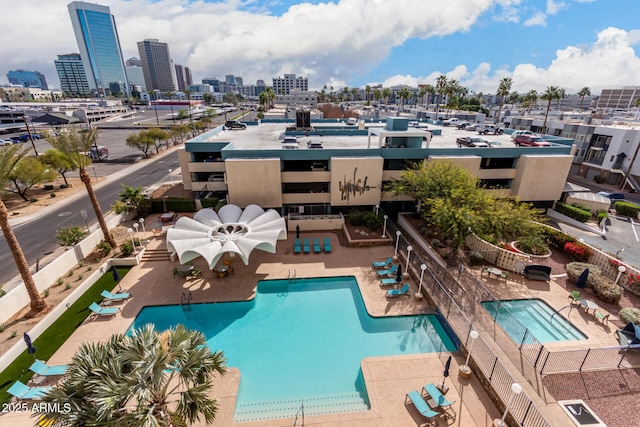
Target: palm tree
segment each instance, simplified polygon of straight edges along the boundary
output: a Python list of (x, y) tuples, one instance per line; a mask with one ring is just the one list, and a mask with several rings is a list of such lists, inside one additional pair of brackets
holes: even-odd
[(351, 94), (351, 100), (352, 102), (355, 101), (355, 98), (358, 93), (358, 89), (354, 87), (350, 90)]
[(373, 97), (376, 102), (376, 104), (379, 104), (379, 102), (382, 97), (382, 93), (377, 87), (373, 92)]
[(538, 96), (538, 94), (536, 90), (535, 89), (531, 89), (525, 96), (525, 101), (527, 101), (530, 106), (532, 102), (534, 105), (537, 104)]
[(578, 92), (578, 96), (582, 97), (581, 98), (580, 109), (582, 109), (585, 96), (591, 96), (590, 88), (586, 86), (585, 86)]
[(500, 123), (501, 111), (504, 101), (505, 96), (509, 95), (513, 82), (511, 77), (504, 77), (500, 82), (496, 95), (500, 97), (500, 101), (499, 108), (498, 112), (496, 116), (495, 123)]
[(171, 117), (173, 121), (174, 125), (175, 124), (175, 120), (173, 108), (172, 98), (175, 94), (174, 92), (170, 91), (167, 92), (163, 94), (168, 97), (170, 102), (171, 113)]
[(385, 103), (388, 104), (390, 96), (391, 96), (391, 90), (388, 88), (383, 88), (382, 95), (382, 96), (385, 100)]
[(423, 87), (427, 95), (428, 94), (430, 95), (428, 99), (425, 102), (426, 109), (428, 106), (432, 100), (436, 92), (436, 90), (434, 86), (430, 84), (428, 84)]
[(546, 132), (546, 124), (550, 107), (551, 101), (559, 98), (560, 94), (560, 88), (557, 86), (549, 86), (545, 91), (539, 98), (548, 101), (543, 126), (543, 132)]
[(371, 87), (368, 85), (366, 85), (365, 89), (367, 100), (366, 98), (367, 103), (370, 103), (370, 95), (372, 91)]
[(521, 101), (521, 97), (520, 94), (516, 91), (512, 91), (508, 96), (508, 102), (514, 105)]
[(69, 158), (72, 165), (79, 170), (79, 175), (86, 188), (87, 192), (98, 222), (104, 236), (104, 240), (114, 248), (117, 246), (115, 241), (109, 232), (107, 225), (98, 200), (95, 194), (87, 167), (91, 164), (91, 160), (85, 153), (90, 152), (91, 148), (95, 145), (100, 131), (94, 127), (86, 130), (77, 131), (73, 126), (70, 131), (55, 135), (50, 136), (48, 140), (52, 146), (60, 151)]
[(558, 96), (556, 99), (556, 109), (559, 109), (559, 102), (566, 97), (566, 93), (564, 89), (560, 88), (558, 91)]
[(408, 88), (404, 87), (398, 91), (398, 97), (400, 97), (401, 101), (401, 111), (404, 111), (404, 106), (405, 102), (411, 95), (411, 93)]
[[(0, 198), (0, 226), (6, 241), (27, 291), (30, 299), (30, 316), (45, 309), (48, 305), (40, 295), (30, 271), (26, 259), (18, 241), (9, 223), (9, 213), (4, 203)], [(0, 148), (0, 188), (5, 188), (11, 174), (18, 163), (21, 160), (27, 155), (30, 149), (22, 145), (11, 145)]]
[[(162, 332), (155, 331), (151, 324), (133, 331), (129, 336), (123, 334), (113, 335), (107, 342), (83, 343), (74, 356), (65, 377), (41, 399), (50, 405), (43, 405), (38, 413), (43, 424), (79, 426), (94, 425), (117, 426), (183, 426), (194, 423), (202, 416), (206, 425), (214, 422), (218, 407), (216, 399), (208, 396), (216, 373), (223, 376), (226, 372), (225, 359), (221, 352), (211, 353), (203, 333), (186, 329), (182, 324)], [(71, 409), (67, 412), (56, 409), (70, 405)]]
[(436, 121), (438, 118), (439, 110), (439, 106), (442, 99), (442, 95), (443, 95), (447, 86), (447, 79), (446, 75), (440, 75), (436, 80), (436, 90), (438, 94), (438, 98), (436, 108)]

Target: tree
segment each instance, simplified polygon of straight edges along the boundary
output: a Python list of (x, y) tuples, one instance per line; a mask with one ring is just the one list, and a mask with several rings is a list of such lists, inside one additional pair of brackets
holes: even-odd
[(559, 102), (566, 97), (566, 94), (565, 89), (561, 88), (559, 88), (558, 93), (558, 95), (556, 99), (556, 109), (559, 109)]
[(382, 96), (385, 100), (385, 103), (388, 104), (390, 96), (391, 96), (391, 92), (390, 88), (383, 88), (382, 92)]
[(578, 92), (578, 96), (582, 97), (581, 98), (580, 109), (582, 109), (585, 96), (591, 96), (591, 92), (589, 87), (585, 86)]
[(70, 131), (56, 135), (50, 136), (48, 140), (52, 146), (63, 153), (79, 171), (80, 180), (84, 183), (97, 220), (103, 233), (105, 241), (115, 248), (117, 246), (113, 237), (109, 232), (103, 213), (93, 188), (90, 175), (86, 168), (91, 164), (91, 159), (83, 153), (89, 152), (96, 143), (97, 138), (99, 134), (99, 130), (95, 128), (91, 128), (87, 130), (77, 131), (75, 127), (71, 127)]
[(132, 187), (122, 184), (123, 192), (118, 194), (120, 200), (116, 201), (112, 207), (117, 214), (127, 212), (136, 212), (136, 215), (140, 216), (141, 212), (141, 207), (145, 199), (145, 197), (142, 191), (142, 187)]
[(411, 93), (408, 88), (404, 87), (399, 90), (397, 95), (401, 100), (401, 111), (404, 111), (404, 105), (406, 101), (411, 95)]
[(447, 86), (447, 79), (446, 75), (440, 75), (436, 80), (436, 90), (439, 95), (438, 98), (436, 106), (436, 121), (438, 118), (440, 102), (442, 101), (442, 96), (445, 92), (445, 90)]
[[(39, 293), (20, 245), (9, 223), (9, 214), (5, 204), (0, 197), (0, 227), (7, 243), (8, 248), (13, 258), (26, 289), (30, 299), (30, 313), (26, 316), (30, 317), (43, 310), (48, 306)], [(19, 145), (8, 146), (0, 147), (0, 188), (4, 188), (8, 183), (10, 174), (16, 166), (28, 153), (31, 150), (25, 146)]]
[(500, 102), (498, 111), (495, 119), (495, 123), (501, 122), (501, 110), (504, 102), (504, 98), (509, 95), (513, 82), (511, 77), (506, 77), (501, 79), (496, 95), (500, 97)]
[(145, 132), (146, 136), (152, 140), (156, 150), (156, 154), (159, 153), (161, 147), (163, 142), (167, 141), (169, 138), (169, 133), (161, 129), (155, 129), (150, 129)]
[(179, 109), (177, 115), (177, 119), (182, 123), (186, 118), (190, 118), (190, 114), (189, 114), (188, 110), (183, 109)]
[(428, 84), (424, 86), (424, 87), (426, 94), (430, 95), (426, 102), (426, 108), (428, 109), (429, 104), (430, 104), (433, 99), (434, 94), (435, 96), (436, 91), (435, 87), (432, 85)]
[(24, 157), (17, 163), (9, 175), (9, 179), (13, 184), (14, 188), (13, 192), (17, 194), (25, 201), (29, 201), (27, 195), (29, 190), (35, 185), (44, 182), (50, 182), (56, 178), (56, 173), (48, 169), (45, 164), (44, 164), (34, 157)]
[(370, 86), (368, 85), (367, 84), (365, 88), (367, 105), (371, 104), (370, 103), (370, 97), (372, 90)]
[(373, 97), (376, 102), (376, 104), (378, 104), (382, 97), (382, 91), (381, 93), (380, 89), (376, 88), (373, 92)]
[(149, 152), (154, 144), (154, 141), (148, 135), (147, 131), (142, 131), (137, 134), (133, 134), (129, 135), (126, 139), (126, 145), (132, 148), (140, 150), (143, 154), (145, 159), (149, 157)]
[(66, 186), (69, 187), (70, 185), (67, 180), (66, 173), (70, 171), (77, 169), (72, 163), (63, 153), (56, 149), (53, 148), (48, 150), (40, 156), (39, 155), (39, 160), (50, 167), (56, 169), (62, 177), (64, 181)]
[(215, 100), (215, 98), (213, 94), (208, 92), (206, 92), (202, 95), (203, 101), (204, 101), (206, 105), (211, 105)]
[(538, 98), (538, 94), (536, 90), (532, 88), (525, 96), (525, 103), (526, 101), (528, 107), (532, 104), (536, 105), (537, 103)]
[[(173, 142), (174, 146), (178, 144), (188, 136), (191, 131), (193, 127), (189, 127), (188, 125), (183, 124), (179, 124), (173, 126), (169, 129), (168, 136)], [(200, 119), (205, 121), (205, 118)], [(207, 119), (210, 120), (212, 119)]]
[(169, 99), (171, 111), (171, 118), (174, 123), (175, 123), (175, 119), (173, 107), (172, 97), (175, 96), (175, 93), (171, 91), (167, 91), (169, 92), (165, 92), (163, 95), (168, 97)]
[(548, 115), (550, 108), (551, 101), (559, 98), (560, 94), (560, 88), (557, 86), (549, 86), (545, 91), (539, 98), (547, 101), (547, 105), (544, 122), (542, 127), (544, 132), (546, 132), (546, 126)]
[[(55, 425), (78, 426), (98, 425), (107, 426), (181, 426), (194, 423), (202, 417), (206, 424), (213, 424), (218, 408), (216, 399), (208, 397), (214, 376), (226, 374), (225, 359), (222, 352), (210, 352), (204, 333), (186, 329), (182, 324), (162, 332), (156, 331), (152, 325), (147, 325), (127, 335), (121, 334), (114, 335), (105, 342), (83, 343), (73, 357), (67, 373), (62, 380), (41, 399), (50, 405), (41, 405), (38, 413), (43, 424), (51, 422)], [(69, 411), (56, 410), (65, 405), (71, 405)]]

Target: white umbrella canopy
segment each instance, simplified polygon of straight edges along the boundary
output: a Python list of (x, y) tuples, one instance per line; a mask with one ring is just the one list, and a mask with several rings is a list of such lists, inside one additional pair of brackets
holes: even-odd
[(202, 256), (207, 261), (209, 268), (213, 269), (221, 257), (226, 253), (237, 254), (247, 266), (252, 250), (258, 249), (271, 253), (275, 253), (277, 240), (285, 240), (287, 236), (285, 220), (273, 208), (267, 211), (256, 205), (249, 205), (243, 210), (235, 205), (224, 205), (217, 214), (213, 209), (204, 209), (197, 212), (192, 219), (188, 217), (183, 217), (178, 220), (173, 228), (168, 229), (166, 237), (167, 249), (171, 254), (177, 254), (179, 262), (182, 264)]

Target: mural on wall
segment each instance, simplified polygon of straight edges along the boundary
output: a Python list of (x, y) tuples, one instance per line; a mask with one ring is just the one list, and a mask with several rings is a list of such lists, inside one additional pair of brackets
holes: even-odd
[(339, 188), (341, 195), (341, 200), (346, 200), (348, 204), (352, 196), (361, 195), (365, 192), (369, 191), (373, 188), (378, 188), (375, 186), (371, 186), (367, 184), (368, 176), (364, 176), (364, 181), (357, 176), (358, 167), (353, 168), (353, 179), (348, 182), (345, 174), (344, 181), (339, 181)]

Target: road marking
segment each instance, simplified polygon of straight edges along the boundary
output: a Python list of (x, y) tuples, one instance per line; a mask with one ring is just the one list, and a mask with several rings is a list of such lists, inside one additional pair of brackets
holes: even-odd
[(60, 217), (63, 217), (68, 216), (72, 214), (72, 212), (68, 211), (67, 212), (63, 212), (57, 215)]
[(639, 240), (638, 235), (635, 229), (635, 225), (636, 225), (633, 220), (634, 219), (630, 219), (631, 225), (632, 225), (632, 229), (634, 233), (636, 240), (636, 241), (640, 241), (640, 238)]

